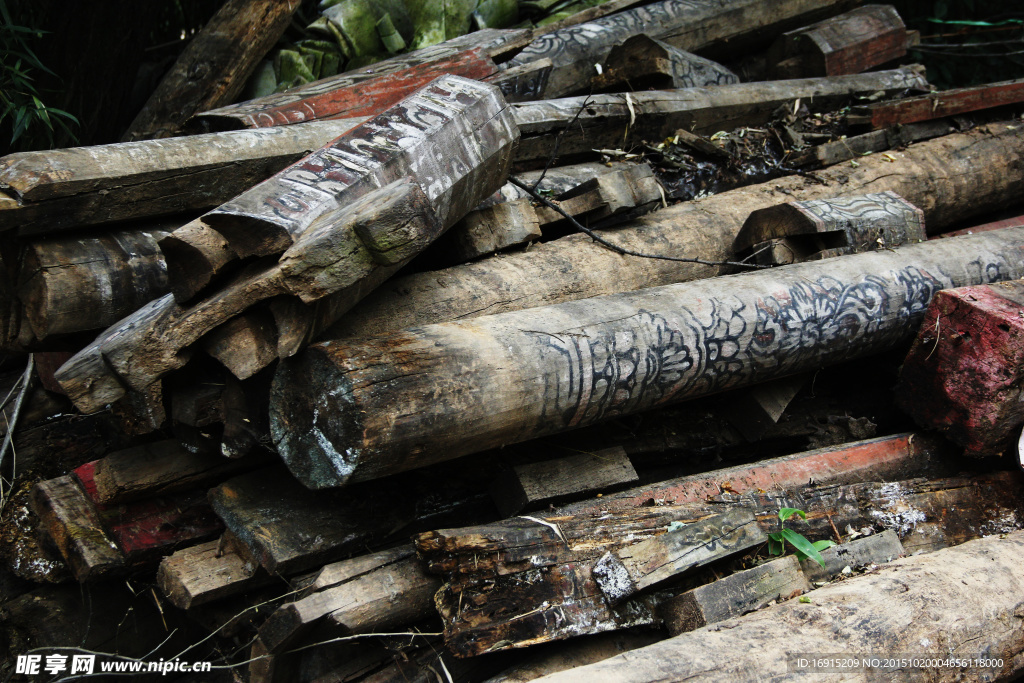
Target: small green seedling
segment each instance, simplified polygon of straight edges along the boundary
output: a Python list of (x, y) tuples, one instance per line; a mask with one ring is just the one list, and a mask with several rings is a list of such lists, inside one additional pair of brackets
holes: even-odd
[(782, 525), (795, 514), (805, 519), (807, 515), (804, 511), (794, 508), (784, 507), (779, 510), (778, 515), (780, 522), (780, 531), (768, 534), (769, 551), (771, 555), (782, 555), (785, 551), (785, 543), (789, 542), (793, 547), (799, 560), (810, 557), (824, 569), (824, 564), (820, 551), (835, 545), (833, 541), (827, 540), (817, 541), (812, 543), (805, 536)]

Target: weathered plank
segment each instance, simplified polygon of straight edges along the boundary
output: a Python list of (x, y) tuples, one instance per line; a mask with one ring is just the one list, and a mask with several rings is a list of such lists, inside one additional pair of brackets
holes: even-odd
[(753, 611), (811, 590), (811, 586), (802, 572), (800, 563), (795, 556), (787, 556), (734, 574), (686, 592), (659, 604), (659, 613), (670, 633), (674, 636)]
[(657, 89), (661, 90), (733, 84), (739, 82), (739, 78), (725, 67), (717, 63), (682, 50), (644, 34), (639, 34), (631, 37), (611, 49), (600, 73), (595, 76), (592, 82), (594, 89), (599, 92), (613, 92), (625, 89), (634, 90)]
[(126, 141), (158, 137), (170, 137), (180, 133), (182, 124), (195, 113), (230, 102), (241, 93), (247, 79), (262, 58), (281, 37), (301, 3), (296, 0), (281, 2), (277, 0), (227, 0), (209, 22), (189, 43), (133, 121), (124, 137)]
[(932, 296), (944, 289), (1024, 276), (1024, 230), (1011, 229), (968, 237), (955, 238), (738, 275), (720, 283), (688, 283), (450, 323), (423, 326), (377, 338), (318, 344), (278, 369), (271, 392), (271, 430), (279, 453), (291, 470), (309, 488), (328, 488), (373, 478), (683, 400), (796, 373), (890, 348), (912, 338)]
[[(1024, 648), (1024, 637), (1014, 614), (1020, 609), (1018, 597), (1024, 590), (1024, 574), (1019, 558), (1024, 546), (1024, 533), (1017, 532), (1004, 537), (989, 537), (932, 554), (898, 560), (875, 572), (810, 592), (810, 605), (792, 600), (727, 623), (728, 628), (698, 630), (595, 664), (539, 679), (549, 683), (573, 683), (584, 680), (637, 683), (655, 678), (677, 680), (709, 676), (736, 681), (763, 681), (767, 677), (793, 676), (796, 655), (837, 652), (837, 643), (842, 654), (920, 652), (923, 647), (938, 658), (993, 658), (991, 667), (944, 667), (929, 669), (891, 669), (892, 674), (903, 678), (915, 671), (941, 682), (987, 676), (1010, 680), (1023, 669), (1019, 658), (1001, 655)], [(953, 650), (932, 651), (921, 643), (957, 643)], [(857, 676), (871, 675), (865, 670), (858, 670)], [(830, 670), (834, 675), (851, 673)]]
[(913, 142), (924, 140), (952, 133), (957, 129), (949, 120), (933, 121), (899, 125), (814, 146), (802, 151), (792, 153), (787, 159), (787, 163), (795, 167), (811, 166), (816, 167), (829, 166), (874, 153), (905, 146)]
[(936, 92), (923, 96), (853, 108), (847, 118), (850, 125), (864, 125), (874, 129), (886, 128), (898, 124), (906, 124), (924, 121), (1017, 103), (1024, 101), (1024, 79), (1006, 81), (984, 85)]
[[(892, 190), (925, 211), (928, 228), (936, 231), (987, 211), (1016, 203), (1024, 158), (1024, 139), (1015, 125), (989, 124), (969, 133), (953, 135), (912, 146), (894, 154), (895, 163), (881, 156), (864, 157), (855, 168), (845, 164), (815, 174), (827, 184), (809, 183), (803, 178), (784, 178), (677, 205), (636, 221), (635, 227), (621, 227), (610, 241), (641, 253), (723, 260), (733, 258), (732, 244), (742, 224), (752, 211), (786, 201), (820, 199), (844, 193), (859, 194)], [(511, 253), (503, 257), (435, 272), (399, 277), (379, 288), (340, 320), (324, 338), (363, 337), (413, 326), (496, 313), (696, 279), (728, 272), (722, 267), (620, 256), (579, 234), (536, 246), (524, 254)]]
[(156, 580), (161, 592), (172, 604), (180, 609), (187, 609), (279, 580), (263, 571), (255, 561), (235, 543), (227, 542), (222, 538), (179, 550), (163, 559), (157, 571)]
[(1024, 332), (1024, 283), (1006, 282), (991, 286), (969, 287), (942, 293), (929, 306), (916, 339), (903, 366), (897, 391), (898, 405), (922, 425), (939, 431), (964, 448), (965, 453), (975, 457), (1001, 454), (1015, 442), (1024, 419), (1024, 407), (1021, 402), (1020, 376), (1024, 363), (1021, 353), (1021, 336)]
[(754, 262), (766, 265), (782, 265), (917, 243), (926, 239), (923, 211), (891, 191), (857, 196), (847, 196), (802, 202), (790, 202), (752, 212), (737, 237), (735, 244), (738, 254), (751, 257)]
[(817, 76), (832, 76), (862, 72), (906, 55), (908, 38), (905, 25), (894, 7), (890, 5), (866, 5), (812, 25), (786, 32), (779, 36), (769, 49), (767, 55), (770, 76), (776, 78), (793, 78)]
[(596, 149), (627, 149), (645, 140), (664, 140), (680, 128), (703, 134), (765, 123), (779, 106), (799, 99), (812, 102), (816, 108), (842, 107), (857, 95), (870, 95), (880, 91), (890, 95), (928, 87), (917, 66), (900, 69), (834, 77), (737, 84), (674, 90), (580, 96), (534, 102), (517, 103), (512, 106), (522, 137), (516, 156), (517, 164), (545, 164), (551, 155), (555, 139), (559, 137), (558, 152), (561, 157), (592, 153)]
[(685, 572), (767, 542), (767, 537), (758, 525), (750, 510), (731, 510), (720, 515), (716, 515), (668, 532), (660, 536), (607, 553), (594, 564), (592, 574), (605, 597), (613, 604), (617, 604), (637, 593), (648, 589)]
[(820, 582), (842, 574), (848, 568), (857, 569), (874, 564), (883, 564), (906, 555), (897, 533), (894, 529), (886, 529), (880, 533), (848, 541), (820, 551), (824, 567), (809, 559), (802, 560), (801, 564), (804, 575), (811, 581)]
[[(348, 119), (253, 131), (239, 131), (85, 147), (11, 154), (0, 160), (0, 231), (17, 229), (20, 235), (45, 234), (82, 226), (208, 209), (225, 202), (361, 123), (362, 119)], [(1, 200), (10, 195), (9, 206)]]
[(501, 515), (510, 516), (526, 509), (534, 509), (563, 500), (568, 497), (603, 491), (638, 481), (638, 477), (624, 449), (620, 445), (591, 453), (585, 453), (532, 463), (515, 465), (503, 476), (497, 478), (489, 489)]
[(718, 42), (736, 43), (756, 31), (771, 32), (800, 17), (816, 12), (822, 14), (853, 4), (841, 1), (814, 3), (801, 0), (776, 3), (769, 6), (753, 0), (723, 4), (712, 0), (663, 0), (574, 26), (563, 28), (538, 36), (509, 62), (509, 66), (517, 66), (541, 59), (549, 59), (553, 65), (542, 98), (553, 98), (584, 90), (594, 72), (594, 63), (601, 63), (613, 46), (632, 36), (642, 33), (684, 50), (696, 51)]
[(26, 245), (21, 267), (19, 297), (24, 307), (24, 313), (38, 341), (50, 336), (104, 328), (126, 316), (148, 302), (169, 292), (165, 262), (157, 242), (170, 232), (156, 229), (152, 230), (114, 232), (98, 237), (65, 238), (45, 241), (35, 241)]

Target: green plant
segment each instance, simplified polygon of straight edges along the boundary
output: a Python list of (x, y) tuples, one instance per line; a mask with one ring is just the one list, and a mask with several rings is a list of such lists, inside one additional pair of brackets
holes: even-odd
[(33, 83), (33, 70), (41, 71), (52, 75), (52, 71), (45, 66), (30, 47), (27, 38), (40, 36), (44, 32), (24, 26), (15, 25), (4, 0), (0, 0), (0, 97), (0, 127), (9, 121), (12, 146), (20, 138), (43, 134), (51, 147), (53, 143), (54, 125), (59, 126), (73, 138), (68, 122), (79, 123), (71, 113), (44, 105)]
[(792, 545), (799, 559), (811, 558), (824, 568), (824, 564), (820, 551), (836, 545), (833, 541), (827, 540), (812, 542), (799, 533), (782, 525), (793, 515), (799, 515), (806, 520), (806, 513), (800, 509), (784, 507), (779, 510), (778, 515), (780, 522), (780, 531), (768, 534), (770, 555), (784, 555), (786, 542)]

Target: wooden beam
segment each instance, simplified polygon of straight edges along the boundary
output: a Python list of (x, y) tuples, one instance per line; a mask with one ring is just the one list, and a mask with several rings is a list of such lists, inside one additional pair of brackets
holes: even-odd
[(902, 369), (897, 390), (898, 405), (924, 427), (939, 431), (962, 447), (966, 454), (976, 457), (1000, 455), (1016, 441), (1024, 420), (1024, 408), (1021, 404), (1020, 377), (1024, 362), (1021, 352), (1021, 339), (1024, 334), (1024, 283), (1017, 281), (963, 288), (945, 292), (931, 303)]
[(278, 580), (265, 572), (246, 553), (236, 550), (237, 544), (228, 543), (222, 538), (179, 550), (163, 559), (158, 567), (156, 581), (162, 593), (175, 607), (184, 610)]
[(1024, 101), (1024, 79), (1020, 79), (932, 93), (924, 96), (854, 108), (846, 120), (852, 125), (864, 125), (876, 130), (900, 124), (908, 124), (977, 111), (1017, 103)]
[[(887, 349), (912, 338), (931, 298), (942, 289), (1024, 276), (1024, 229), (1008, 230), (945, 240), (738, 275), (719, 283), (695, 282), (402, 331), (388, 336), (310, 346), (302, 357), (279, 367), (271, 393), (271, 429), (278, 451), (295, 476), (310, 488), (329, 488), (381, 476), (694, 397), (809, 370)], [(637, 365), (634, 357), (654, 359)]]
[(821, 582), (842, 574), (849, 568), (853, 570), (886, 563), (907, 555), (895, 530), (887, 529), (879, 533), (855, 539), (831, 547), (821, 551), (824, 567), (809, 559), (805, 559), (801, 563), (803, 573), (809, 581)]
[(182, 124), (194, 113), (230, 102), (241, 92), (249, 76), (263, 57), (281, 37), (301, 3), (296, 0), (281, 2), (277, 0), (227, 0), (214, 16), (189, 43), (131, 124), (124, 137), (125, 141), (159, 137), (170, 137), (180, 133)]
[[(546, 683), (567, 683), (583, 680), (610, 680), (632, 683), (659, 678), (678, 680), (709, 675), (736, 681), (761, 681), (767, 676), (793, 676), (795, 655), (832, 652), (841, 641), (844, 653), (887, 653), (919, 651), (923, 643), (961, 643), (951, 652), (935, 652), (936, 657), (988, 658), (991, 653), (1014, 652), (1024, 646), (1024, 638), (1019, 628), (1005, 629), (998, 624), (1015, 623), (1017, 602), (1004, 597), (1024, 592), (1024, 573), (1018, 557), (1024, 548), (1024, 533), (1017, 532), (1004, 537), (993, 536), (931, 554), (898, 560), (872, 573), (809, 592), (810, 605), (792, 600), (729, 622), (730, 628), (697, 630), (598, 663), (547, 677)], [(1023, 669), (1020, 660), (996, 657), (989, 668), (944, 667), (927, 670), (935, 681), (953, 681), (972, 676), (989, 676), (1010, 679)]]
[(636, 91), (647, 89), (674, 89), (733, 84), (739, 82), (739, 77), (721, 65), (652, 38), (645, 34), (638, 34), (613, 47), (604, 62), (602, 70), (593, 79), (593, 87), (598, 92), (614, 92), (626, 89)]
[(905, 146), (911, 143), (953, 133), (956, 129), (955, 125), (947, 120), (938, 120), (896, 126), (853, 136), (811, 147), (805, 150), (793, 153), (787, 157), (787, 163), (796, 167), (810, 166), (815, 167), (829, 166), (878, 152)]

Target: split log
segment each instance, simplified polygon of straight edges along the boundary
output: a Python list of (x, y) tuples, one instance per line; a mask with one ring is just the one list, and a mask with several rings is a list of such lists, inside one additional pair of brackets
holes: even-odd
[[(194, 127), (220, 129), (290, 125), (316, 118), (338, 116), (369, 99), (378, 105), (364, 115), (376, 115), (413, 91), (444, 74), (480, 79), (496, 72), (496, 68), (487, 55), (493, 54), (527, 35), (530, 31), (485, 29), (431, 46), (376, 62), (370, 67), (346, 72), (271, 95), (198, 113), (192, 123)], [(385, 104), (389, 89), (393, 89), (399, 97)]]
[(847, 119), (849, 125), (864, 125), (876, 130), (899, 124), (907, 124), (962, 114), (1017, 103), (1024, 101), (1024, 79), (951, 90), (936, 92), (923, 96), (853, 108)]
[(976, 457), (1002, 454), (1017, 438), (1024, 420), (1024, 405), (1021, 400), (1021, 373), (1024, 368), (1021, 339), (1024, 329), (1024, 282), (1005, 282), (997, 285), (970, 287), (944, 292), (931, 303), (902, 369), (897, 392), (898, 405), (924, 427), (937, 430), (964, 448), (966, 454)]
[(752, 0), (731, 3), (726, 6), (713, 1), (683, 2), (664, 0), (578, 25), (561, 29), (539, 36), (507, 63), (512, 67), (547, 58), (553, 65), (542, 98), (554, 98), (583, 90), (593, 74), (595, 63), (601, 63), (613, 46), (632, 36), (643, 33), (683, 50), (698, 51), (717, 42), (726, 42), (732, 46), (756, 31), (775, 32), (781, 27), (793, 26), (793, 20), (818, 12), (819, 16), (854, 3), (832, 0), (824, 4), (799, 1), (780, 3), (768, 7)]
[(686, 592), (662, 603), (658, 611), (671, 635), (677, 635), (753, 611), (811, 590), (811, 586), (801, 570), (800, 562), (793, 556), (787, 556), (734, 574)]
[(163, 559), (157, 571), (156, 581), (162, 593), (175, 607), (184, 610), (228, 596), (253, 589), (280, 580), (264, 572), (252, 557), (243, 550), (244, 544), (227, 541), (223, 538), (179, 550)]
[(766, 56), (771, 78), (795, 78), (859, 73), (906, 55), (908, 38), (905, 25), (894, 7), (890, 5), (867, 5), (812, 25), (784, 33), (770, 47)]
[(874, 153), (906, 146), (911, 143), (953, 133), (957, 128), (947, 119), (903, 125), (899, 125), (814, 146), (802, 151), (794, 153), (787, 157), (787, 163), (795, 167), (811, 166), (816, 167), (829, 166)]
[(751, 257), (754, 262), (766, 265), (782, 265), (880, 249), (885, 249), (924, 241), (926, 237), (923, 212), (893, 192), (886, 192), (800, 202), (790, 202), (752, 212), (737, 237), (735, 244), (738, 255)]
[(574, 495), (599, 492), (637, 482), (638, 476), (624, 449), (620, 446), (593, 452), (513, 466), (509, 472), (495, 480), (490, 487), (491, 495), (500, 513), (506, 517), (527, 509), (537, 509), (548, 504), (554, 504)]
[(144, 304), (165, 294), (168, 290), (166, 266), (157, 242), (170, 233), (160, 230), (114, 232), (100, 237), (72, 238), (33, 242), (27, 245), (22, 263), (19, 297), (23, 303), (25, 315), (38, 341), (51, 336), (104, 328), (131, 313)]
[[(86, 147), (12, 154), (0, 159), (0, 231), (17, 229), (20, 236), (43, 234), (89, 225), (208, 209), (229, 200), (361, 123), (362, 119), (346, 119), (255, 131), (241, 131)], [(10, 197), (9, 207), (2, 199)]]
[[(698, 630), (589, 666), (539, 679), (549, 683), (566, 683), (584, 680), (629, 683), (656, 679), (677, 680), (708, 676), (738, 681), (760, 681), (768, 677), (792, 676), (799, 655), (836, 652), (838, 642), (843, 656), (921, 653), (924, 643), (955, 643), (951, 652), (944, 646), (933, 655), (937, 658), (984, 658), (993, 664), (987, 668), (946, 667), (926, 669), (885, 669), (900, 677), (919, 673), (939, 682), (986, 676), (1009, 680), (1024, 668), (1016, 654), (1024, 645), (1024, 634), (1019, 625), (1020, 597), (1024, 589), (1024, 576), (1019, 558), (1024, 546), (1024, 533), (1017, 532), (1005, 537), (986, 538), (928, 555), (897, 560), (874, 573), (812, 591), (810, 605), (791, 601), (727, 622), (728, 628)], [(856, 675), (869, 676), (869, 669), (858, 669)], [(850, 676), (850, 670), (829, 670)], [(795, 669), (812, 673), (813, 669)]]
[[(936, 230), (1019, 200), (1024, 141), (1016, 125), (990, 124), (965, 134), (957, 134), (912, 146), (894, 155), (896, 163), (879, 156), (864, 157), (857, 167), (839, 166), (815, 174), (827, 184), (808, 183), (805, 178), (785, 178), (674, 206), (638, 220), (634, 227), (619, 229), (607, 239), (626, 248), (643, 253), (725, 260), (734, 256), (731, 244), (750, 212), (786, 201), (820, 199), (841, 194), (893, 191), (924, 211), (929, 229)], [(329, 332), (328, 338), (358, 337), (424, 324), (514, 310), (722, 274), (724, 268), (619, 255), (579, 234), (532, 247), (526, 254), (515, 254), (437, 272), (400, 277), (380, 288), (349, 313)]]
[(571, 97), (511, 105), (522, 136), (516, 155), (516, 164), (543, 164), (550, 158), (555, 140), (559, 137), (558, 152), (561, 157), (592, 153), (597, 149), (627, 149), (644, 141), (661, 141), (681, 128), (701, 134), (766, 123), (779, 106), (800, 99), (813, 102), (815, 108), (827, 109), (843, 107), (856, 95), (869, 95), (881, 91), (890, 95), (928, 87), (918, 66), (847, 76), (725, 85), (708, 87)]
[(249, 76), (263, 57), (281, 37), (301, 3), (272, 0), (228, 0), (186, 47), (130, 126), (124, 137), (126, 141), (148, 138), (170, 137), (180, 133), (182, 124), (195, 113), (233, 101), (242, 91)]
[(847, 568), (857, 569), (875, 564), (879, 565), (890, 562), (906, 555), (897, 533), (892, 529), (887, 529), (881, 533), (859, 538), (820, 551), (824, 567), (807, 558), (801, 562), (802, 570), (808, 580), (817, 582), (826, 581), (833, 577), (841, 575)]
[(1012, 531), (1019, 523), (1007, 523), (1021, 508), (1020, 491), (1024, 482), (1017, 472), (972, 477), (834, 486), (807, 486), (792, 490), (754, 491), (738, 496), (724, 495), (705, 502), (637, 507), (619, 511), (604, 509), (577, 515), (548, 515), (538, 518), (521, 518), (473, 527), (440, 530), (416, 536), (415, 543), (430, 572), (442, 574), (447, 581), (434, 599), (444, 621), (447, 646), (458, 656), (468, 656), (642, 624), (657, 623), (657, 605), (674, 594), (671, 590), (630, 599), (611, 609), (590, 571), (594, 562), (605, 553), (666, 535), (671, 522), (691, 523), (732, 510), (752, 511), (764, 533), (778, 531), (778, 509), (795, 506), (808, 514), (793, 527), (813, 541), (834, 536), (833, 527), (893, 528), (903, 537), (908, 553), (930, 551), (971, 540), (999, 528), (1001, 533)]
[(768, 539), (749, 510), (736, 509), (707, 518), (654, 538), (622, 548), (617, 551), (605, 553), (592, 568), (591, 573), (606, 599), (612, 604), (617, 604), (639, 592), (649, 589), (687, 571), (750, 549), (755, 546), (766, 543)]
[(718, 283), (688, 283), (459, 322), (423, 326), (379, 338), (311, 345), (302, 357), (279, 366), (271, 392), (271, 431), (279, 453), (294, 474), (309, 488), (328, 488), (369, 479), (663, 405), (805, 371), (891, 348), (912, 338), (931, 298), (943, 289), (1017, 278), (1024, 275), (1024, 229), (1007, 230), (951, 239), (738, 275)]
[(682, 50), (644, 34), (639, 34), (631, 37), (611, 49), (601, 71), (593, 80), (593, 88), (599, 92), (613, 92), (623, 90), (625, 86), (634, 91), (653, 89), (663, 90), (733, 84), (739, 82), (738, 76), (719, 64)]

